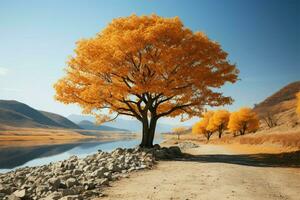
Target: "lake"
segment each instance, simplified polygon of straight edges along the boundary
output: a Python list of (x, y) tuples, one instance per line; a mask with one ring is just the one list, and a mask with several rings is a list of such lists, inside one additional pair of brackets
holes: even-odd
[[(73, 155), (75, 155), (81, 158), (91, 154), (95, 153), (99, 150), (106, 151), (111, 151), (114, 149), (119, 147), (124, 148), (131, 148), (137, 146), (140, 142), (140, 140), (134, 139), (127, 139), (129, 140), (106, 141), (86, 141), (78, 142), (63, 144), (47, 145), (28, 147), (18, 147), (0, 148), (0, 173), (4, 173), (21, 167), (27, 167), (38, 166), (46, 164), (57, 161), (64, 160), (68, 158)], [(154, 143), (161, 143), (161, 138), (156, 138)]]

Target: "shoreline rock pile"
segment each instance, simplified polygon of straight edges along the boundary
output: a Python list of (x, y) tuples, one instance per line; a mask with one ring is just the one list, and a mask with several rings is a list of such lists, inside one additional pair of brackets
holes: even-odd
[(108, 185), (110, 181), (118, 180), (123, 177), (128, 177), (128, 173), (134, 171), (152, 168), (158, 159), (169, 159), (180, 156), (181, 152), (178, 147), (162, 148), (157, 144), (154, 148), (150, 149), (135, 148), (127, 149), (118, 148), (111, 152), (103, 152), (99, 150), (96, 154), (90, 155), (82, 159), (72, 155), (69, 159), (41, 166), (21, 168), (4, 174), (0, 174), (0, 199), (9, 200), (71, 200), (90, 199), (102, 196), (102, 188)]

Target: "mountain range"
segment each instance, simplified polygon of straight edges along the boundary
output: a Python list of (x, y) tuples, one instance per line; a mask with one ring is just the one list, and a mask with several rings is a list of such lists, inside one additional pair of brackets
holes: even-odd
[[(48, 112), (35, 109), (23, 103), (13, 100), (0, 100), (0, 128), (6, 126), (14, 127), (37, 128), (56, 128), (79, 129), (95, 130), (106, 131), (117, 131), (136, 132), (140, 132), (142, 128), (141, 124), (138, 120), (122, 119), (117, 119), (113, 122), (109, 122), (99, 125), (95, 125), (95, 118), (91, 116), (75, 115), (71, 115), (67, 118), (55, 113)], [(157, 128), (157, 132), (167, 132), (171, 130), (173, 126), (164, 124), (158, 123)]]
[[(113, 128), (122, 129), (128, 130), (132, 132), (140, 132), (142, 129), (142, 125), (138, 120), (132, 119), (117, 118), (117, 119), (111, 122), (107, 122), (100, 125), (104, 126), (108, 126)], [(68, 116), (68, 119), (72, 121), (77, 124), (83, 121), (89, 121), (95, 123), (95, 117), (87, 115), (79, 115), (73, 114)], [(158, 133), (166, 132), (170, 132), (174, 126), (168, 124), (160, 123), (158, 121), (157, 125), (156, 130)]]
[(76, 129), (80, 129), (110, 131), (128, 131), (128, 130), (106, 126), (101, 125), (97, 125), (90, 121), (82, 121), (74, 123), (69, 119), (58, 114), (53, 113), (44, 111), (37, 110), (23, 103), (13, 100), (0, 100), (0, 128), (6, 126), (12, 127), (33, 128), (57, 128)]
[(23, 103), (17, 101), (11, 100), (0, 100), (0, 125), (10, 126), (17, 127), (40, 128), (49, 128), (54, 127), (58, 128), (81, 129), (78, 125), (66, 118), (57, 114), (48, 112), (42, 111), (37, 110)]

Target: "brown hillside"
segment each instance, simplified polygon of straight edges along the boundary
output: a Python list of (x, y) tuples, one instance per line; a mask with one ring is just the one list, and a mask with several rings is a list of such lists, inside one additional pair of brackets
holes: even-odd
[(267, 115), (269, 115), (273, 116), (278, 119), (278, 124), (281, 125), (285, 125), (291, 127), (293, 127), (299, 123), (299, 119), (295, 111), (296, 107), (296, 98), (295, 94), (300, 91), (300, 81), (298, 81), (289, 84), (278, 91), (263, 101), (255, 106), (254, 109), (259, 115), (262, 118)]
[(300, 81), (298, 81), (289, 84), (281, 89), (280, 90), (269, 97), (262, 102), (256, 105), (254, 109), (259, 110), (261, 110), (268, 109), (281, 103), (287, 101), (295, 100), (296, 96), (295, 95), (299, 90), (300, 92)]

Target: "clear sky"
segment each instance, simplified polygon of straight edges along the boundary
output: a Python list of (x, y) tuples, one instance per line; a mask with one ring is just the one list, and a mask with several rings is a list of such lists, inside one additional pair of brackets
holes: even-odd
[[(56, 0), (30, 1), (0, 0), (0, 99), (14, 99), (25, 103), (35, 108), (61, 114), (67, 116), (72, 113), (81, 114), (78, 106), (67, 106), (53, 100), (54, 92), (53, 85), (55, 81), (63, 75), (63, 69), (68, 56), (72, 54), (77, 40), (94, 36), (98, 32), (102, 30), (113, 18), (127, 16), (134, 13), (138, 15), (146, 15), (154, 13), (161, 16), (170, 17), (179, 16), (185, 26), (195, 31), (203, 31), (213, 40), (218, 41), (229, 54), (230, 61), (237, 64), (240, 71), (240, 80), (237, 84), (225, 86), (222, 90), (226, 95), (231, 95), (235, 100), (234, 104), (226, 108), (234, 110), (242, 106), (250, 106), (261, 101), (286, 84), (300, 79), (300, 1), (294, 0), (254, 0), (250, 1), (242, 0), (189, 0), (174, 1), (168, 0), (118, 0), (103, 1), (99, 0)], [(163, 122), (176, 123), (177, 120), (164, 119)], [(187, 124), (194, 122), (190, 120)]]

